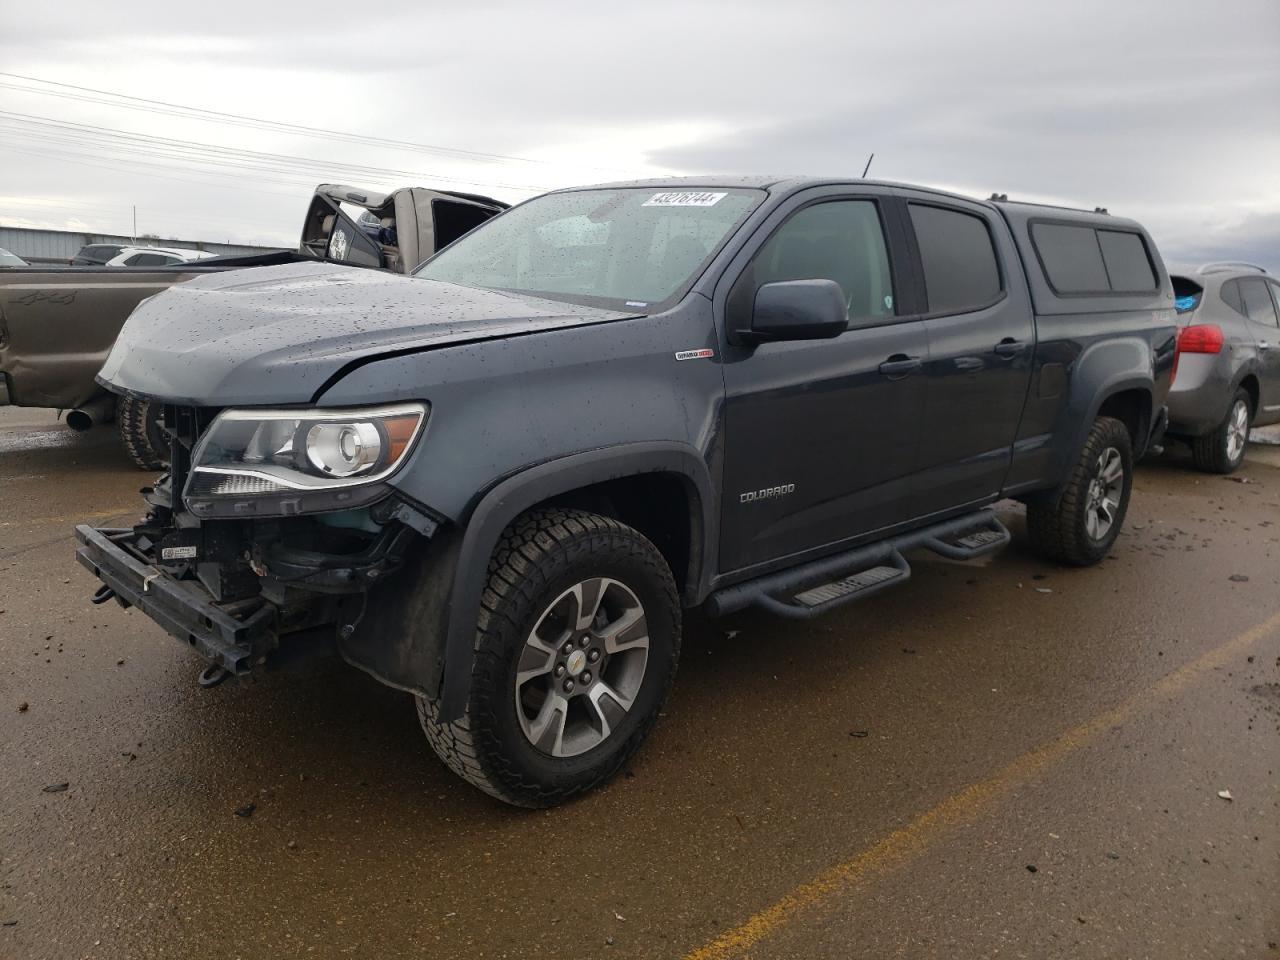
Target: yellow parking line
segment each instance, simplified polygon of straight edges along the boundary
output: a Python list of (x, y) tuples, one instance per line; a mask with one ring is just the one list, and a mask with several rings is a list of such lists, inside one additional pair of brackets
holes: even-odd
[(1168, 698), (1280, 627), (1280, 612), (1260, 624), (1167, 675), (1122, 704), (1075, 727), (1042, 746), (1016, 759), (990, 778), (974, 784), (947, 799), (852, 858), (831, 867), (761, 911), (697, 949), (685, 955), (684, 960), (725, 960), (738, 956), (796, 918), (804, 910), (814, 906), (871, 873), (901, 864), (926, 848), (947, 829), (973, 820), (987, 807), (1012, 788), (1034, 778), (1105, 731), (1132, 718), (1136, 713)]

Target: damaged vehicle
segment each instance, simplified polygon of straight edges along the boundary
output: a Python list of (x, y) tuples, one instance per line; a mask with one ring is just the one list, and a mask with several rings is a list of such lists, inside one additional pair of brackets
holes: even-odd
[(162, 470), (167, 460), (167, 440), (159, 428), (160, 407), (139, 397), (117, 396), (104, 389), (94, 380), (127, 317), (142, 301), (174, 285), (206, 274), (255, 267), (320, 260), (404, 273), (475, 226), (507, 207), (506, 203), (482, 196), (416, 187), (402, 188), (385, 195), (350, 186), (323, 184), (317, 187), (307, 212), (298, 250), (215, 258), (203, 254), (182, 264), (175, 261), (198, 255), (192, 251), (98, 245), (84, 248), (74, 262), (89, 264), (93, 255), (102, 254), (112, 263), (69, 267), (18, 267), (0, 272), (0, 404), (65, 409), (67, 425), (78, 432), (115, 419), (127, 451), (140, 469)]
[(1151, 239), (1138, 223), (1105, 214), (965, 197), (896, 183), (760, 178), (649, 180), (554, 192), (511, 208), (404, 276), (315, 262), (199, 277), (147, 300), (129, 320), (98, 378), (106, 389), (161, 405), (172, 470), (145, 493), (147, 515), (134, 528), (77, 527), (78, 560), (102, 582), (94, 601), (137, 607), (210, 664), (207, 679), (255, 671), (286, 646), (336, 643), (345, 660), (416, 699), (427, 740), (451, 770), (499, 800), (532, 808), (553, 805), (608, 780), (638, 748), (657, 718), (677, 670), (684, 610), (716, 616), (747, 608), (802, 620), (907, 581), (912, 548), (964, 560), (1001, 548), (1011, 537), (990, 506), (1005, 496), (1024, 501), (1032, 547), (1054, 561), (1085, 566), (1105, 557), (1123, 525), (1136, 461), (1159, 430), (1176, 358), (1172, 285)]

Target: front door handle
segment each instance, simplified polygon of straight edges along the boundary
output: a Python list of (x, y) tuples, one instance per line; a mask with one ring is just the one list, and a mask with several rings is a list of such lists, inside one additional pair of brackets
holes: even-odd
[(879, 373), (891, 379), (900, 379), (922, 368), (922, 361), (917, 357), (912, 357), (902, 354), (895, 354), (879, 365)]
[(1022, 342), (1013, 340), (1012, 338), (1005, 338), (994, 347), (994, 352), (999, 356), (1003, 358), (1011, 358), (1017, 356), (1025, 350), (1026, 344)]

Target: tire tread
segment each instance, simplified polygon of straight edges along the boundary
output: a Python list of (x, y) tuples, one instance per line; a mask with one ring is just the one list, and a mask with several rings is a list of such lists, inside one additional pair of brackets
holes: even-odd
[(470, 698), (464, 716), (453, 722), (440, 721), (438, 699), (417, 697), (418, 716), (428, 741), (442, 761), (455, 773), (492, 797), (513, 805), (535, 808), (550, 806), (592, 789), (612, 776), (644, 739), (657, 717), (655, 709), (614, 752), (615, 761), (605, 765), (590, 779), (548, 787), (524, 777), (506, 760), (494, 731), (473, 719), (487, 714), (488, 699), (498, 691), (509, 647), (503, 639), (521, 626), (513, 616), (519, 598), (530, 607), (560, 565), (582, 551), (604, 549), (629, 552), (646, 566), (661, 586), (677, 619), (673, 654), (659, 702), (664, 701), (673, 679), (679, 644), (679, 601), (671, 571), (658, 549), (638, 532), (609, 517), (565, 508), (541, 508), (521, 516), (505, 531), (491, 557), (476, 630)]
[[(1072, 468), (1062, 493), (1055, 504), (1034, 503), (1028, 504), (1026, 518), (1029, 539), (1035, 552), (1051, 561), (1078, 566), (1092, 565), (1102, 559), (1111, 544), (1101, 551), (1090, 542), (1084, 529), (1083, 516), (1094, 465), (1103, 450), (1108, 446), (1118, 446), (1127, 452), (1128, 471), (1132, 471), (1132, 441), (1124, 424), (1116, 418), (1098, 417), (1086, 440), (1084, 447)], [(1115, 525), (1117, 535), (1124, 518), (1123, 510)], [(1121, 506), (1127, 511), (1127, 499)]]

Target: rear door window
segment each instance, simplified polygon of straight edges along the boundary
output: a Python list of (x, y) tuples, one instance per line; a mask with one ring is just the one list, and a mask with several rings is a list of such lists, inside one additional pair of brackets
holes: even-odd
[(1097, 236), (1112, 291), (1120, 292), (1150, 292), (1157, 288), (1156, 278), (1142, 236), (1131, 232), (1107, 230), (1097, 230)]
[(1242, 316), (1247, 316), (1238, 280), (1230, 280), (1223, 283), (1218, 294), (1222, 301)]
[(128, 266), (153, 266), (166, 265), (177, 261), (158, 254), (145, 253), (147, 254), (137, 254), (127, 259), (124, 263)]
[(1237, 280), (1247, 316), (1254, 322), (1271, 326), (1280, 326), (1280, 321), (1277, 317), (1276, 308), (1264, 280), (1251, 278)]
[(893, 316), (896, 312), (888, 253), (876, 203), (868, 200), (846, 200), (819, 203), (800, 209), (774, 233), (757, 254), (753, 264), (755, 287), (771, 282), (806, 279), (829, 279), (839, 284), (844, 294), (850, 322), (855, 325), (870, 325)]
[(985, 220), (978, 216), (953, 209), (924, 204), (910, 203), (909, 210), (924, 273), (929, 313), (957, 313), (975, 310), (990, 305), (1000, 297), (1002, 290), (1001, 275), (990, 231)]
[(1032, 240), (1043, 266), (1048, 280), (1055, 292), (1071, 294), (1109, 292), (1110, 288), (1101, 250), (1092, 227), (1050, 223), (1034, 223), (1031, 229)]

